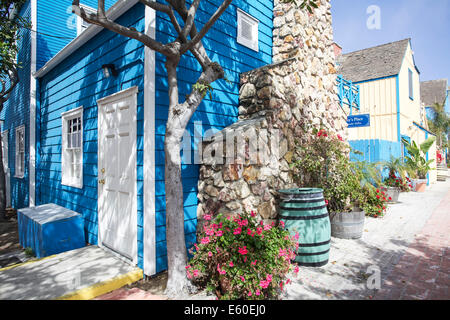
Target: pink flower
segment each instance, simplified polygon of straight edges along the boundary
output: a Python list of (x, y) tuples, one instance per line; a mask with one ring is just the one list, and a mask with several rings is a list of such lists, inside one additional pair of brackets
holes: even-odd
[(249, 225), (248, 224), (248, 220), (243, 220), (237, 223), (241, 226), (241, 227)]
[(279, 252), (279, 257), (285, 256), (287, 253), (286, 249), (281, 249), (280, 247)]
[(251, 216), (254, 217), (256, 216), (256, 213), (252, 211), (251, 212)]
[(210, 241), (209, 237), (206, 237), (201, 239), (201, 244), (208, 244)]
[(235, 235), (239, 235), (242, 231), (242, 230), (240, 227), (236, 229), (235, 228), (233, 234)]
[(261, 235), (261, 234), (263, 230), (261, 227), (257, 227), (256, 229), (256, 233), (259, 235)]
[(223, 236), (223, 231), (220, 230), (216, 232), (216, 236), (219, 237)]
[(211, 257), (213, 256), (212, 252), (208, 252), (208, 256)]
[(231, 261), (230, 260), (229, 266), (232, 267), (234, 266), (233, 262)]
[(267, 231), (271, 229), (272, 227), (270, 225), (266, 225), (265, 227), (264, 225), (264, 231)]
[(242, 276), (240, 276), (241, 281), (244, 282), (245, 282), (245, 278)]
[(344, 140), (341, 135), (338, 134), (337, 137), (339, 140), (343, 142)]
[(299, 234), (297, 231), (294, 237), (295, 240), (299, 240)]
[(252, 265), (256, 266), (257, 260), (256, 260), (252, 262), (251, 261), (251, 265)]
[(255, 293), (257, 297), (258, 296), (260, 295), (260, 291), (258, 288)]
[(265, 289), (269, 286), (270, 282), (263, 280), (260, 282), (260, 286), (264, 289)]
[(204, 217), (204, 220), (209, 221), (212, 219), (212, 215), (209, 214), (205, 214), (207, 215), (204, 215), (203, 219)]
[(298, 273), (299, 272), (299, 268), (297, 265), (294, 270), (294, 273)]
[(199, 269), (198, 271), (197, 269), (193, 271), (193, 275), (194, 277), (198, 277), (199, 273)]
[(252, 292), (250, 290), (248, 293), (249, 298), (250, 297), (252, 296)]
[(285, 228), (285, 224), (284, 221), (280, 221), (280, 224), (282, 228)]
[(248, 253), (246, 246), (242, 247), (244, 248), (239, 247), (239, 250), (238, 250), (240, 254), (245, 255)]
[(187, 270), (192, 267), (189, 265), (188, 265), (184, 268)]

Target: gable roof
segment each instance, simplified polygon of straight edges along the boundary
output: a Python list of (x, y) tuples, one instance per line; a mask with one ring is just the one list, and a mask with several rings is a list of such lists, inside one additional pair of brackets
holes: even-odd
[(434, 80), (421, 82), (420, 86), (421, 100), (426, 106), (431, 106), (435, 103), (443, 103), (446, 97), (447, 93), (447, 85), (448, 79), (440, 79), (438, 80)]
[(338, 73), (342, 75), (346, 80), (357, 82), (376, 79), (395, 75), (399, 74), (406, 51), (407, 47), (410, 42), (410, 38), (406, 39), (377, 46), (341, 55), (338, 59)]

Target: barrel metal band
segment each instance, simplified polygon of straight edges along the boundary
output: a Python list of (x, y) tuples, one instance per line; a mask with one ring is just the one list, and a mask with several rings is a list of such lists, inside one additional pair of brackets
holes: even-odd
[(279, 208), (283, 210), (294, 211), (309, 211), (318, 210), (322, 209), (327, 208), (327, 205), (323, 205), (323, 206), (314, 207), (302, 208), (289, 208), (282, 206)]
[(326, 200), (324, 198), (320, 198), (318, 199), (309, 199), (307, 200), (295, 199), (290, 200), (286, 203), (311, 203), (322, 202)]
[(312, 247), (325, 245), (330, 244), (331, 240), (329, 240), (327, 241), (318, 243), (306, 244), (299, 244), (299, 247)]
[(299, 216), (295, 217), (291, 216), (284, 216), (280, 215), (280, 218), (284, 220), (312, 220), (324, 218), (329, 216), (329, 214), (327, 212), (326, 214), (315, 216)]
[(298, 251), (297, 256), (313, 256), (325, 254), (329, 252), (331, 250), (329, 249), (327, 250), (322, 252), (312, 253), (301, 253), (299, 252)]

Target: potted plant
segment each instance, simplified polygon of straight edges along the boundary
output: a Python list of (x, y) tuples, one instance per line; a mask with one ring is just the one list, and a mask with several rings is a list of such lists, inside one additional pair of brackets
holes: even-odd
[(398, 202), (400, 192), (406, 192), (410, 191), (411, 187), (411, 182), (409, 178), (405, 176), (406, 169), (405, 165), (401, 159), (391, 156), (390, 161), (379, 162), (383, 169), (388, 171), (388, 178), (384, 179), (381, 189), (384, 193), (385, 192), (390, 203), (394, 203)]
[(411, 143), (405, 139), (402, 140), (408, 152), (408, 155), (406, 155), (406, 164), (408, 171), (413, 178), (412, 182), (414, 191), (419, 192), (424, 192), (426, 187), (427, 181), (427, 174), (430, 170), (434, 170), (430, 166), (434, 161), (434, 159), (428, 160), (426, 159), (426, 155), (429, 150), (434, 143), (436, 139), (434, 136), (429, 138), (424, 142), (418, 146), (415, 141)]
[(359, 202), (362, 189), (361, 184), (361, 174), (357, 167), (349, 159), (350, 147), (344, 141), (341, 136), (332, 134), (324, 130), (313, 129), (312, 133), (308, 141), (300, 145), (298, 149), (298, 159), (291, 165), (297, 185), (301, 187), (307, 187), (320, 188), (324, 190), (324, 195), (330, 216), (331, 228), (331, 236), (336, 237), (350, 239), (360, 238), (362, 236), (365, 217), (365, 213), (361, 208)]

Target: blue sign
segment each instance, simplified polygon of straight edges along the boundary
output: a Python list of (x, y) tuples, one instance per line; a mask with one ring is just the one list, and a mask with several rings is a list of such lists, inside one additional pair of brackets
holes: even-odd
[(368, 114), (363, 114), (359, 115), (356, 115), (348, 116), (347, 122), (348, 124), (348, 128), (366, 127), (370, 127), (370, 115)]

